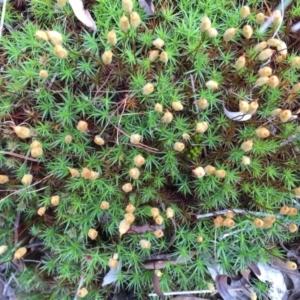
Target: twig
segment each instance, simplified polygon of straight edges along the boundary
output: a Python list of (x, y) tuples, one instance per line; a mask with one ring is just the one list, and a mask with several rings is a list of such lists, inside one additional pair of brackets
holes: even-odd
[(146, 224), (142, 226), (131, 226), (129, 230), (126, 233), (126, 234), (131, 233), (139, 234), (147, 232), (152, 232), (156, 230), (161, 230), (162, 228), (162, 226), (158, 225), (152, 225)]
[(4, 295), (5, 297), (8, 288), (13, 278), (14, 280), (19, 287), (19, 288), (23, 289), (22, 288), (20, 284), (13, 273), (11, 273), (10, 277), (7, 283), (5, 284), (2, 295)]
[(38, 162), (39, 160), (33, 158), (29, 158), (29, 157), (18, 154), (12, 152), (4, 151), (0, 151), (0, 154), (9, 155), (13, 156), (27, 160), (34, 161), (34, 162)]
[(6, 6), (7, 0), (4, 0), (3, 3), (1, 18), (0, 25), (0, 42), (2, 38), (2, 34), (4, 25), (4, 17), (5, 19)]
[(0, 203), (5, 200), (11, 196), (12, 196), (21, 192), (40, 183), (51, 176), (53, 175), (49, 175), (47, 176), (41, 180), (35, 183), (20, 190), (14, 192), (8, 195), (0, 200)]
[(191, 86), (192, 86), (193, 96), (195, 101), (194, 101), (197, 114), (199, 112), (199, 108), (197, 102), (196, 92), (195, 90), (194, 79), (192, 74), (190, 74)]
[[(183, 295), (187, 294), (185, 295), (196, 294), (205, 294), (210, 293), (211, 295), (212, 291), (210, 290), (197, 290), (195, 291), (182, 291), (168, 292), (164, 293), (165, 296), (178, 295)], [(151, 293), (147, 296), (152, 297), (154, 297), (159, 296), (155, 293)]]
[(20, 217), (20, 211), (18, 211), (17, 214), (16, 219), (14, 225), (15, 242), (15, 248), (17, 248), (18, 240), (18, 232)]
[(78, 286), (75, 296), (73, 300), (77, 300), (78, 298), (78, 294), (84, 282), (84, 278), (85, 279), (83, 275), (81, 275), (81, 278), (78, 284)]

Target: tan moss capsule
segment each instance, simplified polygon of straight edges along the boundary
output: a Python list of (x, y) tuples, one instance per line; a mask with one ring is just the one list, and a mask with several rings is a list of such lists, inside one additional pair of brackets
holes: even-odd
[(130, 139), (130, 143), (133, 144), (139, 144), (142, 138), (142, 136), (138, 134), (131, 134)]
[(57, 0), (57, 4), (62, 7), (65, 7), (67, 2), (67, 0)]
[(143, 88), (142, 90), (144, 95), (147, 95), (151, 94), (154, 90), (154, 85), (151, 83), (147, 83)]
[(211, 292), (215, 292), (215, 288), (213, 284), (212, 283), (208, 283), (208, 288)]
[(134, 222), (135, 218), (135, 216), (131, 213), (127, 213), (124, 215), (124, 219), (130, 224), (132, 224)]
[(174, 147), (173, 145), (174, 150), (175, 150), (179, 152), (183, 151), (185, 148), (185, 144), (181, 142), (175, 142)]
[(189, 134), (185, 133), (184, 134), (183, 132), (182, 137), (184, 140), (189, 140), (191, 136)]
[(286, 57), (282, 55), (278, 55), (280, 56), (277, 56), (275, 60), (277, 63), (281, 63), (285, 58)]
[(135, 167), (135, 168), (130, 169), (129, 172), (129, 176), (133, 179), (138, 179), (140, 175), (140, 173), (139, 169)]
[(295, 56), (297, 57), (293, 57), (291, 60), (291, 66), (294, 67), (300, 67), (300, 56)]
[(21, 180), (22, 184), (26, 185), (26, 186), (30, 185), (33, 179), (33, 176), (30, 174), (25, 174), (22, 178)]
[(120, 238), (123, 234), (125, 234), (129, 229), (131, 224), (127, 222), (128, 221), (124, 219), (120, 222), (119, 227)]
[(260, 25), (264, 23), (266, 17), (265, 16), (263, 13), (258, 13), (256, 16), (256, 24), (259, 24)]
[(300, 187), (296, 188), (294, 191), (296, 196), (299, 197), (300, 197)]
[(211, 175), (215, 174), (216, 169), (215, 167), (211, 165), (206, 165), (208, 166), (204, 167), (204, 170), (206, 175)]
[(6, 245), (1, 245), (0, 248), (0, 255), (4, 254), (7, 250), (8, 248), (8, 246)]
[(37, 30), (34, 35), (36, 38), (42, 41), (48, 41), (49, 39), (47, 34), (46, 31), (38, 30)]
[(73, 138), (72, 139), (72, 135), (66, 135), (64, 139), (65, 142), (67, 143), (71, 143)]
[(291, 92), (292, 93), (298, 93), (296, 92), (300, 91), (300, 82), (296, 84), (292, 87)]
[(98, 172), (92, 171), (91, 170), (90, 178), (88, 179), (94, 180), (98, 178), (99, 178), (100, 174)]
[(129, 31), (130, 27), (130, 23), (128, 18), (124, 15), (120, 18), (119, 25), (120, 30), (126, 33)]
[(167, 124), (171, 123), (173, 119), (173, 114), (168, 111), (166, 111), (163, 116), (162, 119), (163, 122)]
[(37, 210), (37, 214), (40, 216), (43, 216), (44, 215), (46, 211), (46, 207), (41, 207)]
[(103, 210), (108, 210), (110, 206), (109, 202), (105, 201), (102, 201), (100, 205), (100, 208)]
[(274, 109), (271, 113), (271, 116), (275, 116), (274, 117), (279, 115), (282, 111), (282, 109), (278, 108)]
[(223, 222), (223, 224), (222, 225), (229, 228), (233, 227), (235, 224), (234, 220), (233, 220), (230, 218), (226, 218)]
[(272, 47), (276, 47), (280, 46), (281, 42), (279, 39), (275, 38), (271, 38), (267, 40), (268, 45)]
[(268, 216), (266, 216), (263, 220), (265, 224), (267, 222), (272, 224), (276, 221), (276, 217), (272, 215)]
[(54, 49), (54, 53), (57, 58), (62, 59), (66, 59), (68, 56), (68, 51), (60, 45), (58, 44), (56, 45), (55, 45)]
[(257, 294), (255, 292), (251, 292), (250, 296), (250, 300), (257, 300)]
[(43, 149), (41, 148), (34, 148), (32, 149), (31, 150), (31, 155), (33, 158), (37, 158), (42, 156), (43, 154)]
[(236, 213), (232, 212), (229, 212), (225, 214), (225, 217), (233, 219), (231, 218), (234, 218), (236, 215)]
[(263, 139), (268, 137), (270, 136), (270, 132), (267, 128), (263, 127), (256, 129), (256, 134), (259, 138), (263, 138)]
[(77, 293), (78, 297), (82, 298), (86, 296), (88, 294), (88, 290), (85, 288), (81, 288)]
[(157, 50), (153, 50), (149, 52), (149, 56), (148, 57), (151, 62), (153, 62), (158, 59), (159, 55), (159, 51)]
[(202, 30), (203, 32), (208, 30), (211, 26), (211, 21), (207, 16), (206, 14), (202, 19), (200, 25), (201, 32)]
[(269, 83), (269, 77), (260, 77), (256, 80), (255, 85), (257, 86), (261, 86), (265, 85)]
[(243, 55), (239, 57), (235, 63), (235, 69), (238, 71), (244, 67), (246, 63), (245, 55)]
[(134, 205), (130, 203), (130, 204), (127, 205), (125, 209), (126, 212), (129, 213), (133, 213), (135, 210), (135, 206)]
[(252, 223), (255, 227), (260, 228), (262, 228), (264, 225), (264, 221), (261, 219), (257, 218), (256, 217)]
[(251, 26), (249, 25), (245, 25), (243, 28), (243, 34), (246, 39), (250, 39), (251, 38), (253, 34), (253, 30)]
[(77, 129), (82, 132), (83, 132), (83, 133), (87, 131), (88, 127), (88, 123), (82, 120), (80, 120), (77, 125)]
[(68, 168), (72, 178), (79, 177), (80, 176), (79, 171), (73, 168)]
[(145, 158), (140, 154), (136, 156), (135, 156), (133, 160), (134, 160), (134, 162), (135, 166), (139, 167), (145, 164)]
[(154, 207), (152, 207), (151, 210), (151, 214), (153, 218), (155, 218), (160, 215), (160, 212), (158, 208)]
[(93, 228), (89, 229), (88, 233), (88, 237), (93, 240), (96, 239), (97, 235), (98, 237), (98, 232), (94, 229)]
[(203, 242), (203, 237), (201, 236), (197, 236), (196, 242), (197, 241), (199, 243)]
[(91, 177), (91, 173), (92, 171), (87, 168), (83, 168), (81, 174), (81, 176), (85, 179), (90, 179)]
[(116, 32), (114, 30), (110, 30), (107, 35), (107, 41), (111, 46), (115, 46), (117, 43), (117, 39)]
[(208, 123), (204, 121), (204, 122), (197, 123), (196, 128), (196, 132), (199, 133), (203, 133), (207, 131), (208, 127)]
[(15, 251), (13, 260), (19, 259), (23, 257), (27, 252), (27, 251), (26, 247), (22, 247), (20, 248)]
[(230, 28), (226, 30), (225, 31), (223, 36), (223, 40), (227, 42), (233, 39), (233, 38), (237, 32), (238, 29), (236, 28)]
[(200, 109), (205, 110), (208, 106), (208, 101), (204, 98), (202, 98), (196, 101), (196, 102)]
[(159, 58), (161, 62), (166, 63), (168, 62), (168, 53), (166, 51), (162, 51), (160, 55), (160, 58)]
[(219, 89), (218, 88), (218, 83), (216, 81), (210, 80), (205, 83), (205, 84), (208, 89), (213, 90)]
[(183, 106), (181, 102), (179, 101), (175, 101), (173, 102), (172, 103), (172, 107), (175, 111), (179, 111), (183, 110)]
[(160, 277), (164, 274), (159, 270), (157, 269), (154, 271), (156, 273), (154, 274), (158, 277)]
[(224, 219), (223, 220), (222, 216), (217, 216), (214, 220), (214, 227), (216, 227), (217, 228), (222, 226), (223, 225)]
[(105, 144), (105, 142), (103, 138), (98, 135), (97, 134), (94, 138), (94, 143), (101, 146)]
[(285, 122), (289, 121), (292, 116), (292, 112), (289, 110), (284, 110), (280, 112), (279, 117), (281, 121), (281, 122)]
[(205, 174), (205, 171), (203, 167), (198, 167), (192, 170), (192, 171), (194, 175), (198, 178), (202, 178)]
[(59, 195), (56, 195), (52, 196), (50, 201), (51, 203), (51, 205), (56, 206), (58, 205), (60, 200), (60, 196)]
[(154, 109), (155, 111), (160, 113), (163, 112), (163, 107), (160, 103), (156, 103)]
[(260, 52), (264, 50), (268, 45), (266, 41), (262, 41), (264, 42), (261, 42), (254, 47), (254, 49), (256, 52)]
[(270, 58), (273, 54), (275, 50), (269, 49), (270, 48), (262, 50), (258, 56), (258, 60), (260, 61), (264, 61)]
[(166, 217), (169, 218), (173, 218), (175, 213), (173, 209), (169, 207), (169, 208), (166, 209)]
[(280, 210), (280, 214), (286, 215), (286, 213), (287, 215), (290, 209), (288, 206), (285, 205), (281, 207)]
[(109, 260), (108, 264), (110, 268), (116, 268), (118, 265), (118, 261), (117, 260), (113, 258), (109, 258)]
[(272, 75), (272, 68), (271, 68), (267, 66), (266, 66), (262, 68), (258, 71), (259, 76), (262, 77), (268, 77)]
[(111, 50), (107, 50), (109, 51), (105, 51), (102, 55), (101, 58), (103, 63), (105, 64), (103, 65), (107, 65), (111, 63), (112, 62), (112, 58), (113, 54)]
[(250, 14), (250, 7), (248, 6), (243, 6), (240, 11), (240, 16), (241, 14), (242, 19), (246, 19)]
[(280, 81), (277, 76), (273, 75), (269, 77), (269, 81), (268, 83), (269, 87), (274, 89), (275, 88), (279, 85)]
[(13, 127), (13, 129), (17, 136), (23, 139), (25, 139), (31, 137), (31, 130), (29, 128), (22, 126), (17, 126)]
[(37, 140), (35, 140), (30, 144), (30, 148), (32, 149), (37, 148), (41, 148), (42, 147), (41, 143)]
[(281, 12), (280, 10), (276, 10), (272, 13), (273, 21), (274, 25), (278, 25), (282, 23), (282, 17)]
[(133, 12), (130, 13), (130, 22), (131, 26), (135, 29), (141, 24), (141, 20), (139, 15), (138, 13), (133, 11)]
[(161, 215), (157, 215), (159, 216), (155, 217), (155, 223), (159, 225), (162, 225), (164, 220), (162, 216)]
[(207, 31), (208, 35), (210, 38), (214, 38), (218, 36), (218, 32), (216, 28), (214, 28), (210, 27)]
[(156, 230), (153, 232), (156, 238), (160, 238), (164, 236), (164, 232), (161, 230)]
[(296, 270), (297, 268), (297, 264), (296, 263), (291, 261), (287, 261), (286, 264), (286, 268), (289, 270)]
[(226, 177), (226, 171), (222, 169), (220, 170), (216, 170), (214, 174), (217, 178), (221, 178), (221, 179)]
[(290, 207), (288, 213), (286, 214), (291, 215), (296, 215), (298, 212), (297, 208), (293, 207)]
[(63, 42), (63, 38), (61, 34), (62, 33), (60, 33), (56, 31), (48, 31), (46, 32), (50, 41), (54, 46), (57, 45), (61, 45)]
[(48, 71), (46, 70), (41, 70), (39, 73), (39, 77), (43, 79), (49, 78), (48, 77)]
[(293, 233), (297, 231), (298, 231), (298, 226), (295, 224), (291, 224), (288, 226), (289, 232)]
[(287, 46), (285, 42), (281, 41), (280, 41), (279, 45), (277, 47), (277, 51), (279, 52), (281, 56), (285, 58), (287, 56), (288, 52)]
[(242, 159), (242, 164), (245, 165), (250, 165), (251, 164), (251, 160), (250, 157), (246, 156), (243, 156)]
[(164, 46), (164, 41), (162, 39), (158, 38), (154, 40), (152, 44), (157, 48), (160, 49)]
[(254, 101), (253, 101), (249, 104), (249, 108), (247, 112), (249, 114), (254, 114), (257, 110), (259, 106), (258, 101), (256, 100)]
[(133, 8), (133, 4), (132, 0), (122, 0), (122, 7), (124, 11), (124, 12), (129, 13), (131, 12)]
[(244, 142), (243, 142), (241, 146), (241, 149), (246, 152), (248, 152), (252, 150), (253, 144), (253, 140), (248, 140)]
[(239, 111), (243, 113), (247, 113), (249, 109), (249, 103), (246, 101), (240, 101), (239, 104)]
[(133, 188), (131, 183), (127, 183), (122, 186), (122, 190), (126, 193), (127, 193), (131, 192)]
[(272, 227), (273, 225), (273, 223), (269, 221), (264, 219), (263, 221), (264, 223), (262, 228), (268, 229)]
[(9, 181), (9, 177), (6, 175), (0, 175), (0, 184), (4, 184), (8, 182)]
[(142, 239), (142, 241), (141, 239), (139, 243), (141, 247), (141, 248), (146, 249), (150, 249), (151, 248), (151, 244), (148, 240)]

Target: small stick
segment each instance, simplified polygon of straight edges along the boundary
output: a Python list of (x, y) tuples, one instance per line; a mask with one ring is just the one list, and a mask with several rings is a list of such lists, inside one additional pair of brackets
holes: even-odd
[(15, 248), (17, 248), (18, 240), (18, 230), (20, 218), (20, 211), (18, 211), (17, 214), (16, 219), (14, 225), (15, 242)]
[(6, 10), (6, 6), (7, 0), (4, 0), (3, 3), (2, 12), (0, 26), (0, 41), (1, 41), (3, 29), (4, 23), (5, 14)]
[(196, 102), (197, 100), (195, 88), (193, 75), (191, 74), (190, 73), (190, 78), (192, 87), (193, 95), (195, 102), (194, 102), (195, 104), (196, 112), (199, 113), (199, 108), (197, 102)]
[(39, 160), (33, 158), (29, 158), (29, 157), (18, 154), (12, 152), (4, 151), (0, 151), (0, 154), (9, 155), (13, 156), (27, 160), (33, 161), (35, 162), (39, 162)]
[(77, 300), (78, 298), (78, 294), (84, 282), (84, 277), (85, 276), (81, 275), (81, 278), (78, 284), (78, 286), (75, 296), (73, 300)]

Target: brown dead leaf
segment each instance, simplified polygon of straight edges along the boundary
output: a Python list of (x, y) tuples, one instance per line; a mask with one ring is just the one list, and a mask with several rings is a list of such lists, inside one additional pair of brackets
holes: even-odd
[(156, 293), (161, 299), (165, 299), (165, 295), (163, 293), (160, 289), (159, 280), (159, 278), (155, 273), (154, 271), (153, 283), (154, 287), (155, 294)]
[(85, 25), (95, 31), (97, 30), (97, 27), (92, 17), (91, 16), (89, 11), (85, 10), (83, 4), (82, 0), (69, 0), (69, 2), (76, 17)]

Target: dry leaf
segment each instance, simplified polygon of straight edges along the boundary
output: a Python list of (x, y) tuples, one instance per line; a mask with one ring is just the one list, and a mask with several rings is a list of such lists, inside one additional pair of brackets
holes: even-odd
[(217, 275), (215, 280), (216, 286), (218, 292), (222, 297), (225, 300), (233, 300), (233, 298), (230, 294), (228, 290), (229, 287), (227, 281), (228, 277), (225, 275)]
[(153, 4), (153, 1), (151, 0), (139, 0), (140, 5), (141, 7), (147, 15), (153, 15), (155, 12), (155, 8)]
[(94, 21), (89, 12), (90, 11), (85, 10), (83, 4), (82, 0), (69, 0), (69, 2), (76, 17), (85, 25), (95, 31), (96, 29), (97, 31), (97, 27)]
[(227, 110), (225, 106), (226, 105), (223, 105), (223, 109), (226, 116), (234, 121), (246, 121), (250, 119), (251, 119), (252, 115), (253, 114), (249, 114), (240, 112), (232, 112)]

